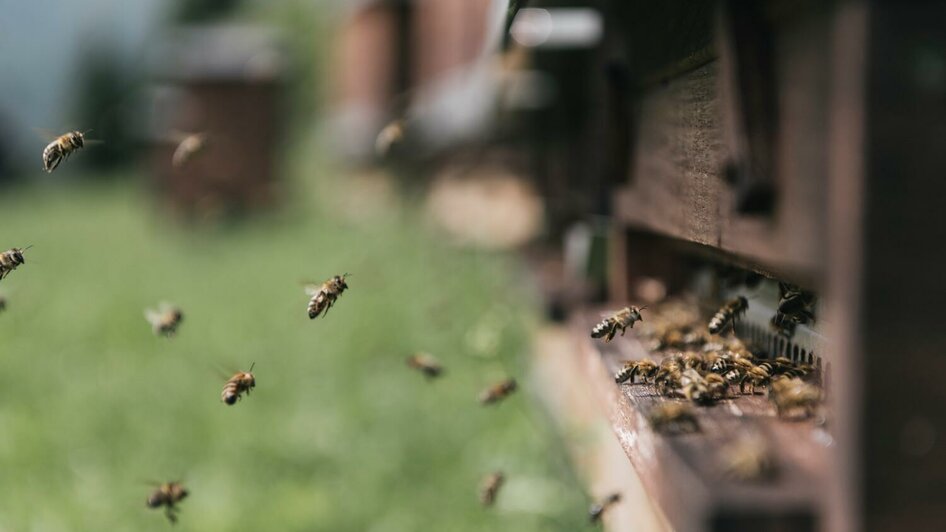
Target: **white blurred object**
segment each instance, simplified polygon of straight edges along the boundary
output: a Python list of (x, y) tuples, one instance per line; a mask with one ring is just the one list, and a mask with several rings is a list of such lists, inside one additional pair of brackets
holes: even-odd
[(603, 20), (599, 11), (589, 8), (560, 8), (556, 9), (524, 8), (519, 11), (511, 27), (510, 32), (513, 39), (522, 46), (533, 48), (580, 48), (591, 47), (600, 41), (603, 31)]

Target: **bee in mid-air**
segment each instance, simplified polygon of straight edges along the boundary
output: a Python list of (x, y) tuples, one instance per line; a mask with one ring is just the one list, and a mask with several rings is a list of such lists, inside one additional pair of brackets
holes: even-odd
[(255, 362), (250, 367), (249, 371), (245, 372), (240, 371), (236, 373), (228, 380), (223, 389), (221, 396), (221, 400), (228, 405), (233, 405), (240, 399), (243, 393), (249, 395), (251, 390), (255, 387), (255, 377), (252, 372)]
[(0, 312), (5, 311), (7, 306), (7, 301), (5, 296), (0, 295)]
[(622, 368), (615, 376), (615, 382), (619, 384), (624, 382), (629, 381), (633, 384), (635, 381), (635, 377), (639, 376), (642, 381), (646, 382), (653, 379), (657, 373), (658, 369), (658, 365), (650, 360), (644, 359), (635, 361), (627, 361)]
[(640, 311), (646, 309), (646, 307), (629, 306), (615, 313), (596, 324), (591, 333), (591, 338), (605, 338), (605, 342), (610, 342), (615, 335), (620, 328), (622, 337), (628, 327), (633, 328), (634, 323), (638, 321), (642, 321), (642, 317)]
[(435, 378), (439, 376), (443, 373), (443, 368), (439, 361), (434, 357), (426, 353), (417, 353), (407, 358), (407, 363), (408, 366), (421, 372), (428, 378)]
[(654, 407), (648, 414), (648, 419), (653, 429), (660, 432), (673, 433), (695, 432), (699, 430), (699, 426), (694, 412), (691, 406), (685, 403), (665, 402)]
[(177, 517), (176, 513), (179, 509), (177, 506), (182, 500), (188, 496), (188, 490), (179, 482), (168, 482), (155, 485), (156, 489), (148, 498), (146, 502), (147, 506), (154, 509), (165, 507), (165, 514), (167, 518), (172, 524), (177, 522)]
[(175, 140), (179, 140), (172, 157), (172, 166), (176, 169), (181, 168), (191, 160), (205, 148), (207, 144), (207, 137), (206, 133), (179, 133), (175, 135)]
[(488, 388), (481, 393), (479, 397), (480, 403), (484, 405), (494, 404), (507, 397), (517, 389), (517, 384), (516, 380), (511, 378), (499, 382)]
[(389, 123), (381, 130), (377, 136), (375, 146), (376, 155), (382, 158), (388, 155), (394, 147), (400, 143), (404, 137), (406, 124), (404, 119), (396, 119)]
[(46, 146), (43, 152), (43, 164), (45, 172), (50, 173), (57, 168), (60, 163), (75, 151), (85, 146), (86, 141), (84, 132), (74, 131), (62, 135), (56, 138)]
[(593, 504), (589, 510), (589, 518), (592, 523), (596, 523), (600, 521), (605, 511), (612, 506), (621, 500), (621, 493), (613, 493), (600, 502)]
[(748, 300), (741, 296), (729, 302), (719, 309), (709, 322), (708, 327), (709, 332), (713, 334), (718, 334), (725, 328), (727, 324), (731, 324), (734, 329), (735, 322), (741, 314), (744, 314), (748, 308)]
[(145, 310), (145, 316), (147, 321), (151, 324), (154, 334), (170, 337), (176, 334), (178, 328), (183, 319), (183, 313), (180, 308), (167, 303), (160, 303), (158, 310), (148, 309)]
[(24, 252), (33, 246), (28, 246), (25, 248), (12, 248), (4, 252), (0, 253), (0, 279), (4, 278), (21, 265), (25, 263)]
[(480, 498), (482, 505), (487, 506), (492, 506), (496, 499), (498, 493), (505, 480), (504, 474), (500, 471), (497, 471), (486, 476), (481, 483)]
[(720, 451), (720, 457), (723, 475), (728, 478), (742, 482), (764, 481), (773, 477), (776, 473), (775, 461), (768, 443), (760, 434), (750, 434), (741, 437), (727, 445)]
[(307, 310), (309, 318), (313, 319), (317, 317), (321, 314), (325, 316), (342, 292), (348, 288), (346, 281), (349, 274), (347, 273), (340, 276), (338, 274), (320, 285), (311, 284), (306, 286), (306, 292), (311, 298), (308, 304)]

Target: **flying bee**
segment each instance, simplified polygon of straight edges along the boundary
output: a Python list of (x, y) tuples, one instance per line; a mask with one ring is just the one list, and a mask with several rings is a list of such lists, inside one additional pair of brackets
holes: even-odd
[(647, 382), (648, 379), (652, 379), (656, 374), (658, 370), (657, 364), (650, 360), (645, 359), (636, 361), (627, 361), (622, 368), (615, 376), (615, 382), (619, 384), (630, 380), (632, 384), (635, 382), (635, 376), (640, 376), (642, 381)]
[(729, 302), (719, 309), (709, 322), (708, 327), (709, 332), (713, 334), (718, 334), (725, 328), (727, 324), (731, 324), (734, 329), (735, 323), (739, 316), (745, 313), (748, 308), (748, 300), (741, 296)]
[(228, 405), (234, 405), (244, 392), (248, 396), (253, 388), (255, 388), (255, 377), (252, 372), (255, 362), (250, 367), (249, 371), (245, 372), (237, 372), (228, 380), (223, 389), (221, 396), (221, 400)]
[(817, 386), (803, 382), (801, 379), (785, 377), (776, 378), (771, 384), (768, 391), (770, 403), (774, 404), (778, 417), (787, 418), (800, 413), (805, 417), (809, 417), (814, 414), (821, 402), (823, 397), (821, 389)]
[(176, 523), (177, 519), (176, 512), (180, 510), (177, 505), (188, 496), (188, 490), (179, 482), (168, 482), (157, 485), (155, 490), (147, 499), (146, 503), (149, 508), (157, 509), (164, 506), (167, 519), (172, 523)]
[(144, 313), (147, 321), (151, 324), (154, 334), (170, 337), (176, 334), (178, 328), (183, 319), (183, 313), (180, 308), (166, 303), (160, 303), (158, 310), (146, 309)]
[(505, 475), (501, 471), (497, 471), (486, 476), (481, 483), (480, 496), (480, 501), (483, 506), (493, 506), (499, 491), (505, 480)]
[(443, 368), (439, 361), (433, 356), (426, 353), (417, 353), (409, 357), (406, 360), (408, 366), (414, 369), (421, 371), (427, 378), (435, 378), (441, 375), (443, 371)]
[(309, 318), (313, 319), (321, 315), (326, 316), (328, 311), (335, 303), (337, 299), (348, 287), (346, 279), (350, 274), (346, 273), (341, 276), (337, 275), (326, 281), (320, 285), (306, 285), (306, 291), (307, 295), (311, 296), (307, 309)]
[(600, 502), (593, 504), (589, 510), (589, 517), (591, 522), (596, 523), (600, 521), (605, 511), (612, 506), (621, 500), (621, 493), (613, 493)]
[(591, 338), (598, 338), (605, 337), (605, 342), (610, 342), (620, 328), (621, 334), (623, 336), (627, 327), (633, 328), (635, 321), (643, 321), (640, 312), (648, 307), (643, 307), (629, 306), (607, 317), (592, 328)]
[(173, 168), (177, 169), (181, 168), (207, 147), (207, 133), (192, 133), (186, 134), (182, 133), (178, 133), (174, 135), (179, 141), (172, 156), (172, 164)]
[(43, 152), (43, 164), (44, 170), (48, 173), (54, 171), (63, 160), (67, 158), (74, 152), (84, 147), (86, 143), (85, 133), (77, 131), (73, 131), (62, 135), (56, 138), (46, 146)]
[(5, 311), (7, 305), (7, 301), (5, 296), (0, 295), (0, 312)]
[(389, 123), (381, 130), (377, 136), (375, 146), (376, 155), (381, 158), (385, 157), (390, 153), (392, 149), (402, 141), (404, 137), (406, 124), (404, 119), (396, 119)]
[(720, 453), (723, 476), (741, 482), (755, 482), (771, 479), (777, 472), (774, 458), (767, 442), (760, 435), (752, 434), (740, 438), (724, 447)]
[(6, 277), (11, 272), (16, 269), (21, 265), (25, 263), (24, 252), (33, 246), (28, 246), (25, 248), (12, 248), (4, 252), (0, 253), (0, 280)]
[(496, 403), (504, 399), (517, 389), (517, 384), (516, 380), (511, 378), (499, 382), (488, 388), (481, 393), (479, 397), (479, 402), (484, 405)]
[(699, 426), (694, 412), (691, 406), (685, 403), (665, 402), (654, 407), (648, 414), (648, 419), (653, 429), (660, 432), (673, 433), (695, 432), (699, 430)]

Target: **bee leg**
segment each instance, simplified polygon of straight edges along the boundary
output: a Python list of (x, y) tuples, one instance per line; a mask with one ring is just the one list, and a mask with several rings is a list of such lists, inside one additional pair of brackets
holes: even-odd
[(609, 331), (607, 337), (606, 342), (610, 342), (614, 337), (617, 332), (617, 324), (612, 324), (609, 329)]

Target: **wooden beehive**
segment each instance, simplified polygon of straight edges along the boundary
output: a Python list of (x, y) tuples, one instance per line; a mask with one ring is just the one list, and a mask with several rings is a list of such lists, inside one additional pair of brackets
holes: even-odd
[[(729, 0), (714, 3), (670, 2), (620, 2), (601, 4), (607, 32), (597, 51), (602, 83), (590, 79), (589, 90), (613, 111), (587, 131), (604, 132), (599, 146), (620, 146), (615, 153), (577, 148), (564, 158), (603, 157), (618, 164), (565, 165), (565, 176), (546, 187), (561, 196), (593, 186), (611, 198), (610, 209), (584, 212), (609, 215), (609, 266), (607, 277), (610, 308), (641, 300), (640, 282), (657, 277), (674, 293), (691, 286), (700, 267), (742, 269), (817, 290), (821, 302), (817, 323), (789, 341), (774, 338), (765, 323), (749, 319), (737, 333), (767, 345), (768, 354), (821, 363), (828, 379), (828, 427), (774, 421), (766, 402), (751, 398), (732, 401), (742, 416), (711, 408), (699, 413), (706, 432), (683, 438), (655, 434), (642, 421), (656, 399), (647, 386), (617, 387), (612, 378), (618, 361), (649, 356), (632, 334), (604, 348), (587, 337), (600, 305), (576, 309), (571, 320), (575, 350), (586, 371), (572, 376), (601, 398), (603, 409), (647, 492), (672, 527), (681, 530), (840, 530), (937, 529), (946, 515), (941, 486), (946, 467), (940, 438), (946, 428), (946, 416), (939, 407), (945, 387), (916, 373), (937, 374), (946, 336), (937, 325), (944, 289), (934, 271), (940, 254), (933, 249), (946, 227), (936, 205), (946, 164), (934, 139), (942, 139), (946, 113), (946, 7), (933, 4), (842, 2), (833, 3)], [(788, 474), (774, 484), (751, 488), (723, 482), (709, 473), (709, 459), (725, 436), (742, 432), (768, 433)], [(548, 72), (559, 79), (572, 74), (546, 60)], [(553, 9), (563, 3), (537, 1), (528, 7)], [(612, 85), (615, 68), (622, 73), (620, 87)]]
[[(184, 214), (201, 216), (248, 211), (272, 205), (276, 198), (276, 160), (280, 129), (280, 93), (285, 60), (274, 35), (259, 29), (233, 27), (180, 29), (161, 51), (157, 70), (160, 83), (155, 92), (151, 132), (152, 148), (151, 157), (155, 188), (174, 208)], [(204, 133), (207, 140), (206, 148), (178, 169), (172, 166), (172, 156), (182, 133)]]

